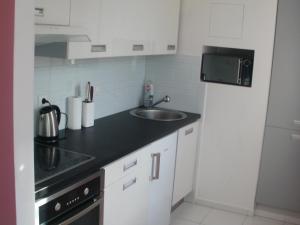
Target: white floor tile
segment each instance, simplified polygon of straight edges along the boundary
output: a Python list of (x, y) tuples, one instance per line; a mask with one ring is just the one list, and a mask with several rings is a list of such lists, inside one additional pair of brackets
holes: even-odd
[(227, 212), (219, 210), (213, 210), (212, 212), (208, 214), (208, 215), (204, 220), (202, 224), (205, 225), (243, 225), (244, 222), (246, 218), (246, 216), (238, 214)]
[(290, 216), (286, 216), (285, 220), (288, 224), (288, 225), (292, 224), (293, 225), (300, 225), (300, 218), (295, 216), (294, 217)]
[(199, 224), (188, 221), (175, 218), (172, 218), (171, 223), (170, 225), (199, 225)]
[(200, 224), (204, 219), (212, 210), (211, 208), (206, 207), (192, 204), (188, 203), (184, 203), (180, 206), (173, 212), (172, 217), (176, 218), (190, 221), (196, 223)]
[(269, 219), (261, 217), (256, 216), (252, 217), (248, 216), (245, 222), (244, 225), (282, 225), (285, 223), (278, 221)]

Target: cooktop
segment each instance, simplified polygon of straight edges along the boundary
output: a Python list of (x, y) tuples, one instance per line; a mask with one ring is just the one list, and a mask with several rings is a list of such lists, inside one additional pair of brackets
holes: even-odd
[(35, 163), (34, 167), (35, 171), (35, 184), (38, 184), (54, 177), (75, 168), (96, 159), (93, 157), (85, 154), (74, 152), (54, 146), (46, 145), (38, 143), (35, 143), (35, 149), (34, 147), (35, 155)]

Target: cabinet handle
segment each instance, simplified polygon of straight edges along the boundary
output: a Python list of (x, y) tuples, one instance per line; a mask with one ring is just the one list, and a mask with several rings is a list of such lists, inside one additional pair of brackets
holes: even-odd
[(106, 45), (92, 45), (91, 48), (91, 52), (106, 52), (107, 50), (107, 49)]
[(160, 153), (156, 153), (151, 155), (152, 159), (152, 168), (150, 180), (152, 181), (154, 180), (158, 180), (160, 175), (160, 163), (161, 155)]
[(136, 160), (128, 164), (124, 165), (123, 169), (123, 173), (124, 172), (137, 165), (137, 158)]
[(35, 8), (35, 16), (42, 17), (46, 16), (45, 15), (45, 13), (44, 15), (45, 11), (44, 8)]
[(195, 128), (191, 128), (187, 130), (186, 129), (185, 134), (186, 136), (193, 133), (194, 129)]
[(168, 45), (167, 48), (168, 51), (172, 51), (176, 50), (176, 45)]
[(294, 125), (299, 126), (300, 126), (300, 120), (294, 120)]
[(131, 50), (136, 51), (144, 51), (144, 45), (142, 44), (135, 44), (134, 46), (133, 44), (133, 49)]
[(137, 178), (136, 178), (132, 179), (132, 180), (125, 184), (123, 184), (123, 191), (124, 191), (130, 187), (137, 183)]
[(300, 141), (300, 135), (294, 134), (292, 134), (291, 137), (293, 141)]

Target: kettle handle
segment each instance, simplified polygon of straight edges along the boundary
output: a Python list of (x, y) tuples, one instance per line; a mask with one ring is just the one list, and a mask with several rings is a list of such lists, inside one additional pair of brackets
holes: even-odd
[(57, 119), (58, 125), (60, 124), (61, 116), (61, 112), (58, 106), (54, 105), (52, 105), (52, 109), (54, 109), (55, 110), (57, 115)]

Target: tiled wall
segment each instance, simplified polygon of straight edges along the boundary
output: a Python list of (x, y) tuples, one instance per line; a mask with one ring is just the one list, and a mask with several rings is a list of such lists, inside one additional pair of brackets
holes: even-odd
[(203, 113), (204, 92), (205, 90), (204, 84), (200, 80), (201, 57), (195, 56), (176, 55), (178, 56), (155, 56), (147, 57), (146, 62), (146, 79), (150, 80), (154, 83), (155, 95), (155, 101), (166, 95), (171, 96), (171, 103), (163, 103), (161, 106), (169, 108), (197, 113)]
[[(58, 105), (62, 111), (66, 111), (66, 97), (73, 96), (80, 91), (80, 95), (84, 95), (85, 84), (89, 81), (96, 87), (95, 100), (95, 117), (99, 118), (128, 109), (140, 105), (142, 96), (143, 85), (145, 77), (145, 57), (126, 57), (110, 59), (102, 59), (78, 60), (75, 65), (70, 64), (70, 61), (66, 60), (40, 57), (36, 57), (35, 62), (35, 118), (37, 118), (37, 110), (40, 106), (39, 100), (40, 96), (45, 96), (49, 98), (52, 103)], [(63, 128), (63, 122), (60, 127)]]

